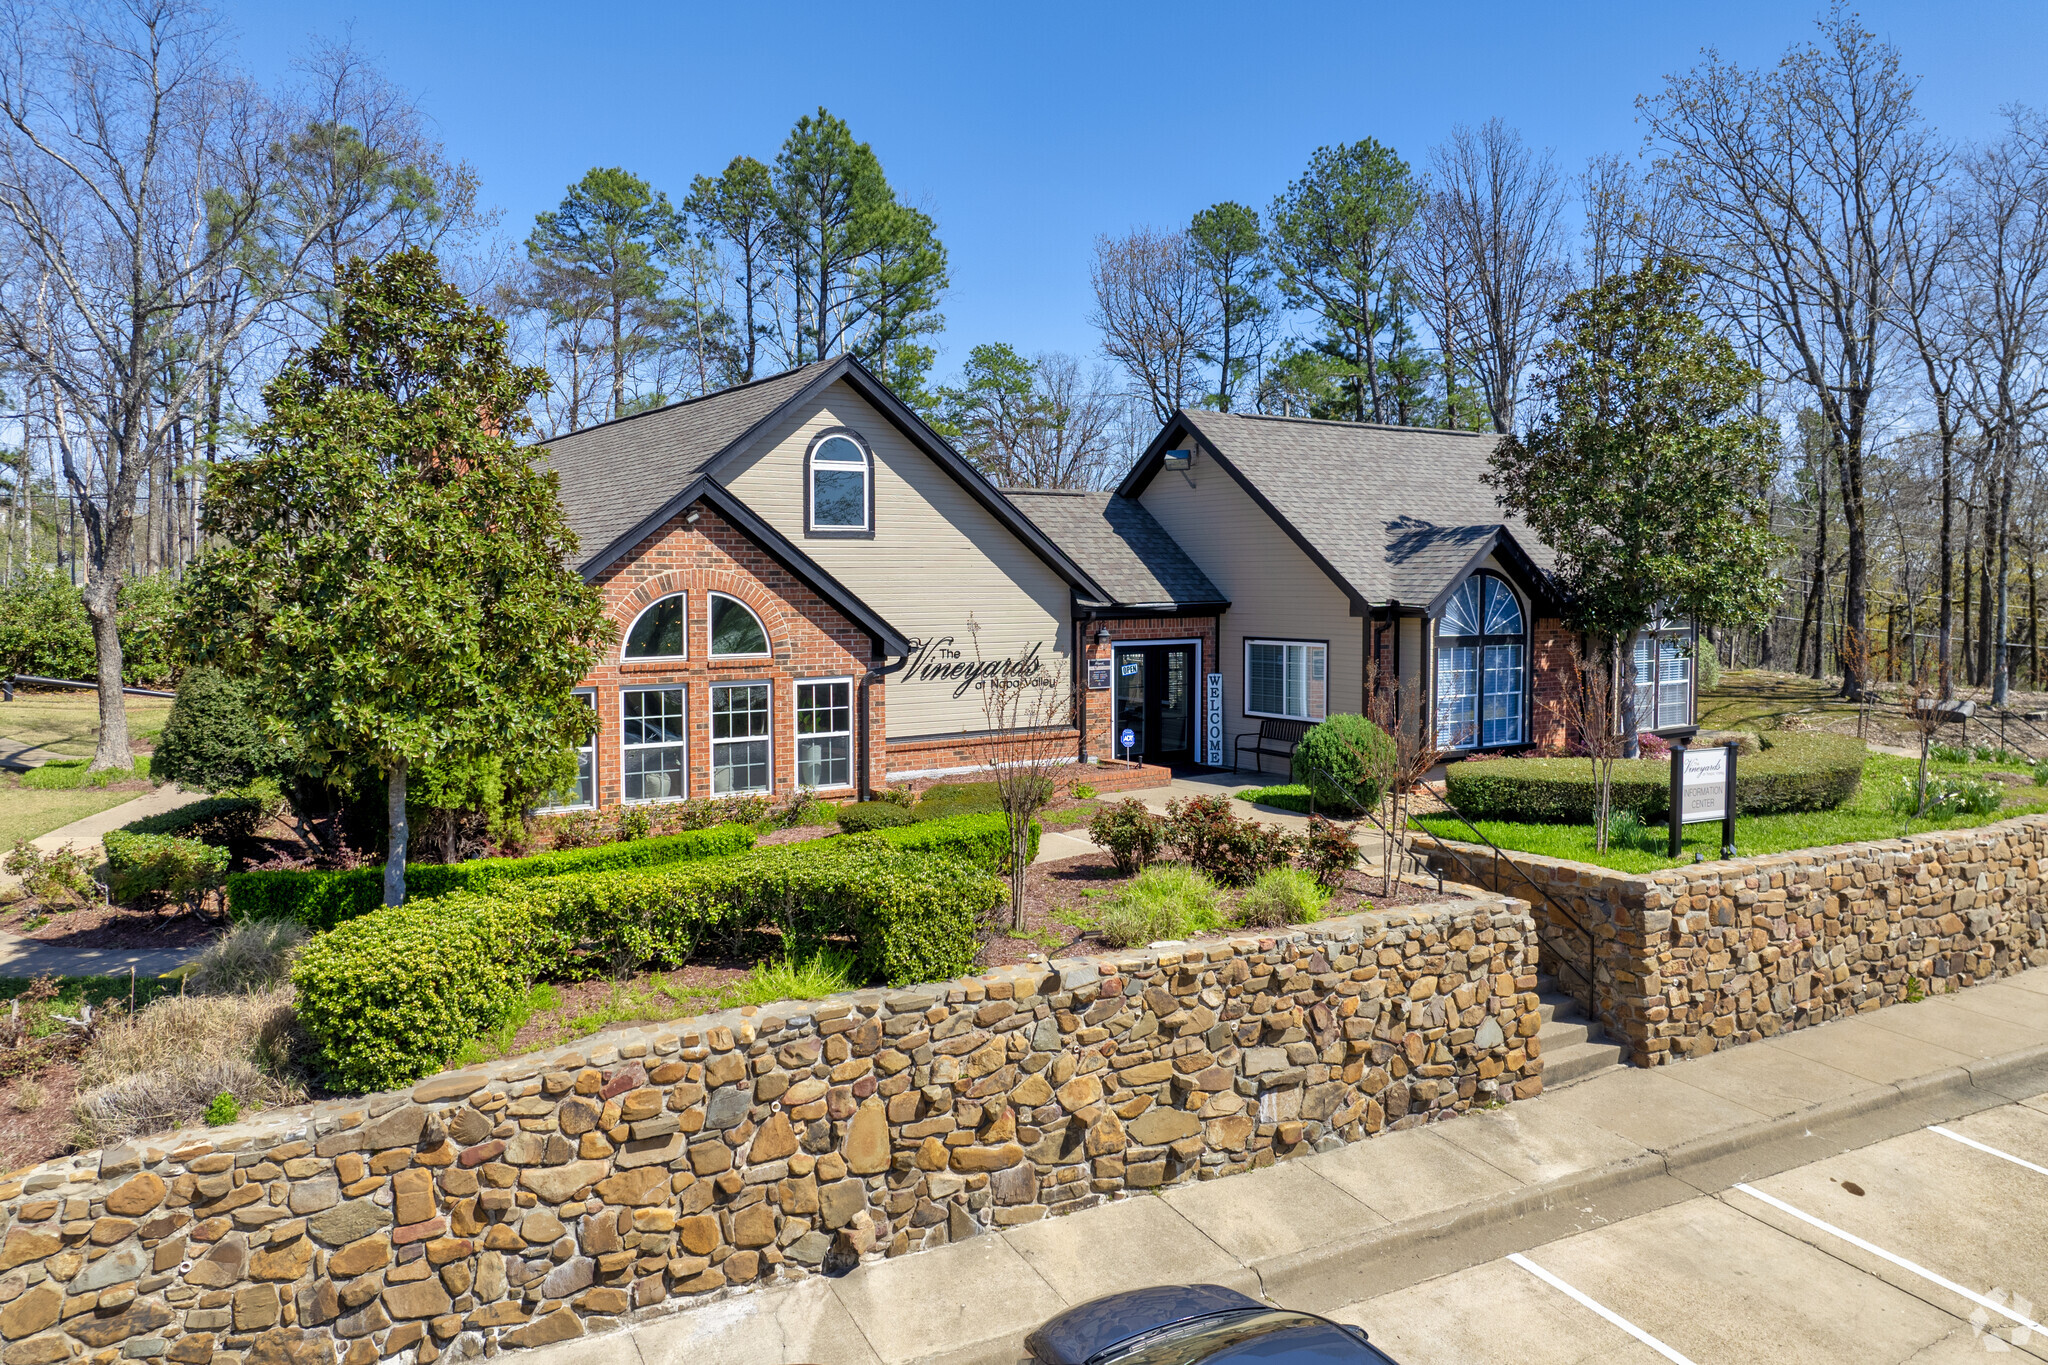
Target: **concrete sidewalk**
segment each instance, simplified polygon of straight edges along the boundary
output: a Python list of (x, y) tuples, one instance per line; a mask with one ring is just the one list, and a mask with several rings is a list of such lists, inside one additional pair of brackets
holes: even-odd
[(900, 1365), (1016, 1365), (1025, 1333), (1061, 1309), (1110, 1292), (1166, 1282), (1218, 1282), (1307, 1311), (1334, 1309), (1397, 1283), (1454, 1269), (1473, 1246), (1532, 1247), (1584, 1225), (1697, 1196), (1699, 1189), (1755, 1180), (1892, 1134), (2048, 1092), (2048, 968), (1657, 1069), (1618, 1069), (1511, 1107), (1383, 1136), (1260, 1171), (1185, 1186), (859, 1268), (844, 1276), (756, 1291), (539, 1350), (547, 1365)]

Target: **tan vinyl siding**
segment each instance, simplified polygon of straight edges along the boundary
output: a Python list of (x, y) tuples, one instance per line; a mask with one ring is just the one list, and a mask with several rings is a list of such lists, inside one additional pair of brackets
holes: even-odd
[(1359, 712), (1363, 706), (1363, 620), (1350, 614), (1350, 600), (1328, 577), (1206, 452), (1201, 452), (1188, 472), (1161, 470), (1139, 500), (1192, 557), (1232, 605), (1221, 619), (1220, 671), (1224, 678), (1224, 718), (1226, 763), (1240, 734), (1255, 733), (1260, 720), (1245, 714), (1245, 641), (1249, 638), (1328, 642), (1327, 708), (1331, 712)]
[[(972, 662), (977, 642), (967, 628), (970, 609), (978, 626), (981, 658), (997, 659), (1024, 655), (1037, 645), (1038, 656), (1063, 684), (1071, 675), (1067, 626), (1071, 615), (1069, 586), (941, 468), (842, 382), (833, 386), (810, 415), (790, 418), (752, 460), (723, 471), (720, 482), (911, 640), (914, 646), (930, 640)], [(875, 456), (874, 538), (811, 537), (805, 531), (804, 458), (812, 437), (835, 427), (851, 428), (865, 439)], [(956, 698), (957, 682), (909, 678), (905, 672), (888, 678), (887, 732), (891, 739), (975, 731), (987, 728), (980, 695), (971, 688)]]

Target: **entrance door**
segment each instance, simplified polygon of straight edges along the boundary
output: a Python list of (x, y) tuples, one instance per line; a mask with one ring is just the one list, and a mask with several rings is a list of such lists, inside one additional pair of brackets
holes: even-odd
[[(1195, 645), (1116, 646), (1114, 654), (1113, 756), (1166, 765), (1193, 763), (1196, 733), (1195, 692)], [(1127, 750), (1124, 737), (1127, 732), (1132, 738)]]

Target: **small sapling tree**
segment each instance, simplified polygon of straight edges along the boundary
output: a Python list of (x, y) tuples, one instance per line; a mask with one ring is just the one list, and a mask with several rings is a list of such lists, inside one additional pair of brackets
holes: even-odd
[(1011, 928), (1022, 929), (1032, 821), (1054, 800), (1069, 777), (1076, 746), (1070, 688), (1033, 656), (1026, 665), (1013, 660), (984, 660), (980, 625), (970, 612), (967, 627), (974, 644), (977, 677), (973, 685), (980, 690), (985, 726), (974, 752), (992, 779), (1008, 830)]

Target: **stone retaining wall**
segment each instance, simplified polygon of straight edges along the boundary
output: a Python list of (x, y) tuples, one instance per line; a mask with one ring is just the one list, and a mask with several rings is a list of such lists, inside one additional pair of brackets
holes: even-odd
[[(1974, 829), (1931, 832), (1904, 838), (1705, 863), (1633, 876), (1581, 863), (1522, 853), (1507, 856), (1593, 933), (1598, 1012), (1611, 1037), (1626, 1044), (1636, 1065), (1655, 1065), (1997, 977), (2048, 962), (2048, 923), (2044, 923), (2044, 862), (2048, 862), (2048, 816), (2028, 816)], [(1486, 848), (1417, 834), (1414, 846), (1443, 871), (1473, 885), (1529, 889)], [(1587, 938), (1537, 897), (1533, 906), (1545, 959), (1584, 963)]]
[(1541, 1091), (1533, 927), (1524, 903), (1503, 898), (1356, 915), (1285, 933), (1014, 968), (902, 993), (875, 992), (606, 1034), (582, 1046), (428, 1079), (408, 1092), (309, 1106), (52, 1162), (0, 1180), (0, 1360), (6, 1365), (163, 1358), (185, 1365), (364, 1365), (393, 1357), (425, 1363), (574, 1338), (618, 1315), (910, 1252), (1179, 1181), (1214, 1177)]

